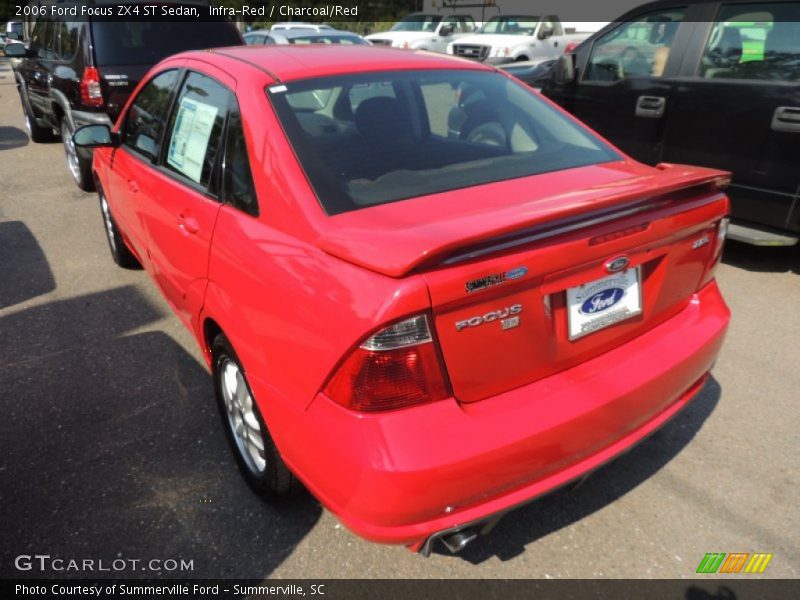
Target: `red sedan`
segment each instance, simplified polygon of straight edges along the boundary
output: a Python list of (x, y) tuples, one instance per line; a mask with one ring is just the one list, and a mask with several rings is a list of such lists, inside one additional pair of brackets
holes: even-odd
[(121, 267), (143, 266), (195, 337), (212, 372), (221, 415), (239, 467), (248, 483), (268, 500), (287, 497), (298, 479), (354, 532), (374, 541), (403, 544), (427, 554), (437, 538), (455, 552), (511, 509), (586, 474), (633, 446), (685, 407), (703, 386), (722, 344), (730, 315), (714, 279), (727, 225), (726, 172), (671, 164), (650, 167), (636, 162), (539, 95), (492, 67), (451, 58), (378, 47), (236, 47), (182, 54), (163, 61), (139, 85), (113, 129), (90, 125), (75, 133), (76, 144), (96, 147), (93, 169), (112, 256)]

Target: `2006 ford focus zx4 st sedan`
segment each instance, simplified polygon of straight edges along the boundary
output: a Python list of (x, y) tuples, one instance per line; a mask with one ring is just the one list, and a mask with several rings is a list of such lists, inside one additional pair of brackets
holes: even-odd
[(587, 474), (642, 440), (686, 406), (704, 385), (723, 341), (730, 315), (714, 279), (728, 224), (727, 173), (681, 165), (646, 166), (634, 161), (542, 97), (493, 67), (453, 58), (381, 48), (308, 46), (228, 48), (173, 56), (156, 66), (134, 92), (114, 128), (93, 124), (75, 132), (75, 144), (95, 148), (93, 168), (103, 220), (113, 260), (123, 267), (143, 266), (196, 339), (211, 370), (222, 420), (239, 467), (250, 486), (269, 500), (285, 499), (299, 481), (356, 533), (373, 541), (406, 545), (427, 555), (438, 538), (455, 552), (513, 508)]

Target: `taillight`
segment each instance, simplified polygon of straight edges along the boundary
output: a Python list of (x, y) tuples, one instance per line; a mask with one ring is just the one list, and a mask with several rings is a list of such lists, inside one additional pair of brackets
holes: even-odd
[(565, 55), (570, 54), (580, 45), (580, 42), (574, 41), (568, 43), (565, 47), (564, 52)]
[(721, 257), (727, 235), (729, 223), (729, 218), (726, 217), (721, 219), (718, 225), (717, 230), (714, 254), (716, 261)]
[(82, 103), (89, 106), (100, 107), (104, 105), (100, 80), (100, 76), (98, 70), (94, 67), (86, 67), (83, 72), (82, 78), (80, 83), (81, 97)]
[(389, 410), (425, 403), (445, 398), (450, 394), (445, 380), (438, 350), (434, 341), (425, 315), (417, 315), (387, 327), (368, 338), (346, 358), (330, 380), (325, 390), (328, 397), (351, 410), (369, 412)]
[(718, 222), (714, 237), (714, 245), (713, 250), (710, 256), (708, 266), (699, 286), (698, 290), (705, 286), (709, 282), (713, 279), (717, 267), (721, 259), (727, 234), (729, 222), (729, 218), (725, 217)]

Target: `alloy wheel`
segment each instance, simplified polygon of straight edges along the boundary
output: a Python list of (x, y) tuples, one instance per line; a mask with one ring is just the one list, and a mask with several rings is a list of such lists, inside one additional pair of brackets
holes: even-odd
[(117, 253), (116, 239), (114, 225), (110, 212), (109, 206), (105, 196), (101, 194), (100, 197), (100, 201), (103, 218), (106, 231), (107, 237), (113, 253)]
[(254, 402), (239, 366), (232, 360), (226, 357), (222, 361), (220, 368), (220, 384), (229, 426), (234, 438), (238, 451), (250, 471), (256, 475), (261, 475), (266, 469), (265, 443), (261, 425), (257, 415)]

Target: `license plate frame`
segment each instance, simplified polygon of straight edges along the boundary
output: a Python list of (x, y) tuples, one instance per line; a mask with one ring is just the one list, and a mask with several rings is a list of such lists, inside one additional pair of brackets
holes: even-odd
[(637, 266), (593, 280), (566, 290), (567, 323), (568, 337), (571, 342), (641, 314), (643, 310), (642, 305), (641, 269)]

